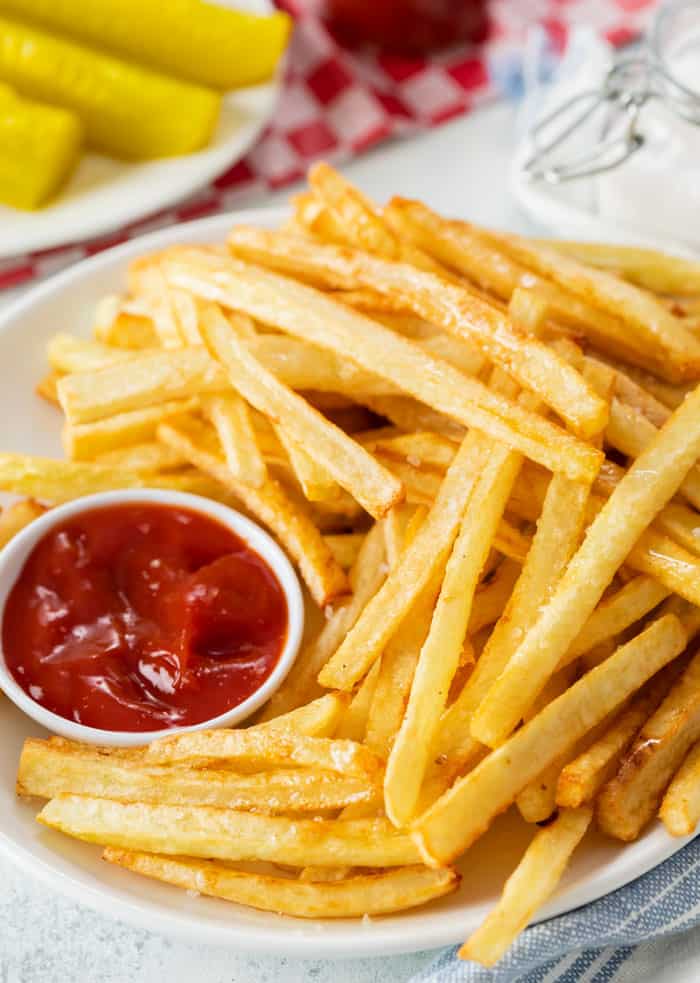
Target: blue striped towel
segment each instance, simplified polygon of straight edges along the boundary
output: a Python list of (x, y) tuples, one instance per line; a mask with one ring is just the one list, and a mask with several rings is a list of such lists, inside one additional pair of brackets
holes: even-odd
[(700, 836), (663, 863), (624, 887), (588, 905), (531, 927), (521, 934), (498, 966), (491, 970), (457, 959), (457, 948), (444, 950), (434, 962), (412, 979), (411, 983), (556, 983), (612, 983), (629, 960), (634, 958), (635, 949), (641, 943), (674, 935), (700, 924)]

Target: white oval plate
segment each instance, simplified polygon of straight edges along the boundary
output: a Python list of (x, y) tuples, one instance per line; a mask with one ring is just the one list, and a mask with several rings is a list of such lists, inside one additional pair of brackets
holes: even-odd
[[(348, 956), (381, 955), (420, 950), (462, 941), (479, 922), (496, 899), (503, 882), (523, 850), (528, 835), (523, 825), (507, 814), (469, 852), (460, 865), (464, 875), (460, 891), (434, 904), (398, 915), (366, 920), (297, 920), (202, 897), (194, 898), (177, 889), (153, 882), (100, 862), (100, 849), (41, 828), (34, 820), (38, 805), (20, 802), (15, 798), (14, 787), (18, 757), (24, 738), (41, 734), (40, 729), (8, 702), (0, 703), (0, 851), (47, 885), (103, 912), (143, 928), (199, 942), (295, 956)], [(59, 414), (34, 395), (34, 385), (46, 371), (45, 344), (56, 331), (88, 333), (93, 306), (101, 295), (121, 288), (126, 264), (133, 256), (179, 242), (221, 241), (236, 221), (273, 228), (286, 216), (277, 210), (249, 211), (207, 219), (155, 232), (81, 263), (34, 289), (0, 316), (0, 450), (61, 456)], [(637, 843), (622, 846), (600, 836), (591, 836), (576, 856), (555, 898), (539, 917), (544, 918), (581, 906), (633, 880), (680, 849), (688, 840), (670, 838), (657, 823)]]
[[(271, 117), (279, 95), (281, 76), (279, 72), (272, 82), (228, 92), (224, 97), (217, 127), (209, 145), (198, 153), (138, 163), (131, 163), (92, 153), (84, 154), (73, 176), (56, 200), (44, 209), (34, 212), (21, 211), (0, 205), (0, 258), (75, 243), (105, 234), (170, 206), (208, 183), (241, 159), (255, 141)], [(264, 14), (273, 9), (272, 0), (215, 0), (222, 5)]]

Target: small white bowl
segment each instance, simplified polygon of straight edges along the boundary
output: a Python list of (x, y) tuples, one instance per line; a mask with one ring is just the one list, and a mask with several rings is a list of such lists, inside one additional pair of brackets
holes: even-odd
[(6, 601), (33, 548), (50, 530), (64, 521), (89, 510), (124, 504), (154, 504), (184, 508), (198, 512), (220, 522), (245, 542), (255, 552), (264, 559), (275, 574), (285, 595), (288, 612), (288, 627), (286, 641), (276, 666), (261, 686), (245, 700), (230, 710), (199, 724), (144, 732), (109, 731), (79, 724), (47, 710), (29, 696), (15, 680), (6, 665), (0, 632), (0, 688), (15, 705), (42, 726), (60, 736), (85, 743), (110, 746), (129, 747), (142, 745), (156, 738), (179, 732), (237, 725), (248, 717), (267, 701), (281, 684), (295, 660), (301, 640), (304, 622), (304, 602), (296, 574), (284, 552), (262, 528), (230, 507), (193, 494), (166, 490), (140, 489), (92, 494), (51, 509), (35, 520), (11, 540), (0, 553), (0, 630), (2, 625)]

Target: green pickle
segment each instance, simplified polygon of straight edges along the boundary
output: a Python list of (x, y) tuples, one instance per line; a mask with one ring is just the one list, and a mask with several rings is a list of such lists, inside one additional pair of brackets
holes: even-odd
[(191, 81), (223, 90), (236, 88), (268, 80), (273, 74), (289, 38), (291, 18), (279, 11), (266, 15), (256, 15), (197, 0), (0, 0), (0, 11), (40, 24), (47, 28)]
[(0, 203), (21, 209), (31, 210), (41, 207), (60, 189), (78, 161), (82, 139), (82, 127), (78, 116), (66, 110), (20, 98), (10, 87), (0, 84)]
[(191, 153), (208, 144), (218, 117), (221, 96), (210, 89), (172, 78), (16, 22), (0, 17), (0, 80), (17, 88), (22, 95), (68, 109), (77, 114), (83, 124), (87, 146), (95, 150), (129, 160), (139, 160)]

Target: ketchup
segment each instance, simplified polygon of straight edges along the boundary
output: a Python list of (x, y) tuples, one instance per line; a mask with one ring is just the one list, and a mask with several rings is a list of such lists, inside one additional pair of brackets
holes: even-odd
[(2, 631), (5, 662), (17, 682), (34, 700), (60, 716), (94, 728), (125, 731), (149, 731), (204, 722), (240, 704), (260, 687), (276, 666), (286, 640), (288, 621), (286, 598), (273, 570), (247, 544), (218, 521), (193, 510), (144, 503), (91, 509), (55, 527), (33, 548), (6, 602)]

